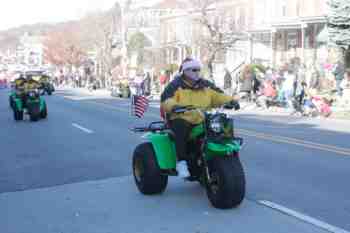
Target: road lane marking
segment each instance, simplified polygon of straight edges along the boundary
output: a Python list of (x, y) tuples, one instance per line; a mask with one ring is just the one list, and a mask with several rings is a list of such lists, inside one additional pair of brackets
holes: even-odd
[(277, 136), (264, 133), (260, 133), (248, 130), (241, 129), (237, 129), (238, 133), (239, 133), (246, 136), (250, 136), (267, 140), (277, 142), (289, 144), (296, 145), (308, 148), (314, 149), (331, 152), (344, 155), (350, 156), (350, 149), (346, 148), (339, 147), (331, 145), (315, 143), (313, 142), (286, 137), (281, 136)]
[(93, 133), (93, 131), (82, 126), (78, 124), (74, 123), (72, 123), (72, 126), (81, 130), (86, 133), (91, 134)]
[(331, 225), (327, 223), (314, 218), (303, 214), (275, 203), (269, 201), (263, 200), (259, 200), (258, 203), (265, 206), (286, 214), (286, 215), (294, 217), (300, 220), (313, 225), (317, 227), (333, 233), (350, 233), (350, 232), (338, 227)]

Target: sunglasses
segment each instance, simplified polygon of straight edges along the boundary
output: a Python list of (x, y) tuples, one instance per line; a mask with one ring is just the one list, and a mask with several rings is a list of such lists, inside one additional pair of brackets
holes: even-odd
[(200, 72), (202, 70), (200, 69), (191, 69), (192, 72)]

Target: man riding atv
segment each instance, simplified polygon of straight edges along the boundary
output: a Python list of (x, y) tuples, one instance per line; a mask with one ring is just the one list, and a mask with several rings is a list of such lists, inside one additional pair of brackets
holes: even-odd
[(14, 112), (14, 117), (16, 121), (23, 120), (23, 115), (25, 112), (29, 114), (31, 120), (36, 121), (40, 118), (47, 118), (47, 109), (45, 101), (39, 96), (38, 89), (40, 87), (40, 83), (32, 78), (31, 76), (28, 76), (27, 79), (22, 75), (16, 81), (15, 79), (15, 84), (13, 93), (11, 93), (10, 98), (10, 104)]
[[(179, 73), (175, 78), (165, 89), (161, 96), (161, 109), (163, 117), (165, 117), (168, 122), (171, 129), (175, 135), (175, 144), (177, 155), (177, 160), (176, 169), (180, 177), (185, 178), (189, 177), (190, 175), (187, 164), (188, 158), (186, 151), (187, 142), (192, 129), (203, 122), (205, 118), (202, 111), (197, 109), (210, 110), (208, 109), (219, 107), (225, 104), (229, 104), (236, 110), (240, 108), (238, 101), (239, 98), (235, 96), (233, 97), (225, 94), (212, 83), (200, 77), (200, 73), (202, 66), (201, 62), (194, 59), (188, 58), (185, 59), (180, 67)], [(192, 106), (194, 110), (176, 114), (174, 110), (185, 106)]]
[(18, 78), (14, 80), (11, 92), (9, 98), (9, 103), (11, 108), (14, 108), (15, 104), (15, 100), (16, 96), (23, 96), (25, 87), (26, 80), (22, 74), (18, 77)]
[(50, 81), (50, 76), (44, 74), (39, 77), (38, 82), (40, 83), (40, 87), (39, 88), (41, 92), (42, 95), (46, 93), (45, 92), (49, 95), (53, 95), (52, 94), (55, 90), (54, 86), (53, 85)]

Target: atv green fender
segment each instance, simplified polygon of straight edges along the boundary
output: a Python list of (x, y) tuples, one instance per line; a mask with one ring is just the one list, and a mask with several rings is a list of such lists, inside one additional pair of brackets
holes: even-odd
[[(176, 160), (177, 162), (176, 153), (176, 149), (174, 141), (170, 139), (169, 134), (167, 133), (148, 133), (145, 137), (151, 142), (160, 168), (165, 170), (174, 169), (176, 168)], [(190, 136), (190, 139), (194, 139), (196, 138), (204, 132), (204, 128), (202, 124), (200, 124), (192, 129)]]
[(14, 99), (15, 103), (15, 106), (18, 111), (22, 111), (23, 109), (23, 103), (21, 99), (20, 98), (16, 98)]
[(147, 133), (146, 138), (150, 141), (153, 146), (154, 151), (160, 168), (165, 170), (174, 169), (176, 168), (176, 154), (175, 143), (172, 141), (167, 133)]
[(45, 100), (42, 98), (40, 98), (40, 112), (42, 112), (44, 110), (45, 106)]
[(208, 143), (205, 152), (205, 156), (206, 160), (210, 160), (214, 158), (214, 157), (231, 155), (239, 152), (241, 148), (241, 145), (237, 142), (233, 140), (223, 144), (219, 144), (210, 142)]
[(15, 91), (11, 91), (9, 95), (10, 97), (15, 98), (16, 96), (16, 92)]

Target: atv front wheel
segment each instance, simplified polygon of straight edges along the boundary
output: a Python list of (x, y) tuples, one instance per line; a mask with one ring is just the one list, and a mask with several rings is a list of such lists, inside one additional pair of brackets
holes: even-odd
[(244, 171), (238, 156), (232, 156), (228, 157), (217, 157), (208, 162), (209, 170), (211, 178), (211, 182), (208, 182), (206, 189), (207, 191), (207, 195), (212, 205), (216, 208), (225, 209), (232, 208), (237, 206), (243, 201), (245, 194), (245, 178)]
[(146, 195), (157, 194), (164, 192), (168, 182), (168, 176), (161, 174), (161, 171), (157, 162), (153, 147), (151, 143), (144, 143), (137, 146), (134, 152), (133, 157), (133, 173), (136, 184), (140, 192)]

